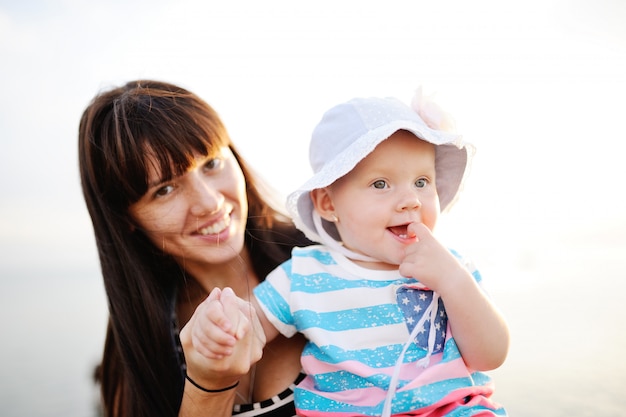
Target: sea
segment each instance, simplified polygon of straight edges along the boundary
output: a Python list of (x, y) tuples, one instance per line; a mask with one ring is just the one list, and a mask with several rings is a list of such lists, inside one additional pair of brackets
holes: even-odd
[[(481, 270), (488, 291), (509, 322), (512, 336), (510, 353), (504, 365), (491, 373), (496, 385), (495, 399), (506, 407), (510, 416), (525, 417), (620, 417), (626, 415), (626, 344), (626, 245), (622, 238), (595, 243), (582, 239), (536, 243), (503, 261), (485, 263)], [(72, 266), (27, 265), (18, 269), (0, 267), (0, 298), (2, 342), (0, 346), (0, 415), (8, 417), (98, 417), (98, 393), (93, 381), (93, 371), (101, 356), (107, 317), (107, 307), (98, 265), (94, 265)]]

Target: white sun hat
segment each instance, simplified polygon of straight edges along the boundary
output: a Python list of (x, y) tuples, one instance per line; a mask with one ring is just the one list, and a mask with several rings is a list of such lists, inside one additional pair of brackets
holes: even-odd
[(336, 106), (327, 111), (313, 131), (309, 149), (309, 158), (314, 175), (287, 198), (287, 209), (293, 219), (296, 226), (312, 241), (328, 244), (328, 238), (341, 241), (333, 224), (316, 216), (310, 195), (310, 191), (328, 186), (349, 172), (363, 159), (374, 150), (377, 145), (399, 130), (406, 130), (421, 139), (435, 145), (435, 157), (436, 185), (439, 197), (441, 211), (447, 210), (455, 200), (460, 190), (473, 153), (473, 147), (463, 141), (460, 135), (448, 131), (450, 118), (435, 104), (423, 98), (419, 88), (410, 107), (396, 98), (356, 98)]

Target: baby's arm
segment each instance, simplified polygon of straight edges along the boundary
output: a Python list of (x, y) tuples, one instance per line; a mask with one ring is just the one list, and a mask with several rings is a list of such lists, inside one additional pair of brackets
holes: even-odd
[(255, 295), (251, 296), (251, 302), (257, 314), (260, 323), (263, 329), (267, 342), (270, 342), (278, 336), (279, 332), (269, 320), (261, 307)]
[(418, 223), (413, 223), (408, 230), (416, 235), (417, 241), (407, 247), (405, 259), (400, 266), (400, 273), (405, 276), (418, 278), (422, 283), (440, 295), (445, 305), (446, 311), (453, 335), (465, 362), (471, 368), (477, 370), (490, 370), (499, 367), (504, 361), (508, 352), (509, 340), (508, 327), (502, 315), (476, 282), (468, 270), (435, 238), (427, 227)]

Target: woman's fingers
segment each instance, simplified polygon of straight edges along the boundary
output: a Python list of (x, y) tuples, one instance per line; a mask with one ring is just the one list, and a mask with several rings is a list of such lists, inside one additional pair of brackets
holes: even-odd
[(230, 334), (232, 335), (237, 339), (244, 337), (249, 328), (249, 310), (246, 306), (248, 303), (236, 296), (233, 290), (227, 287), (223, 289), (220, 299), (223, 309), (225, 315), (228, 319), (231, 325), (230, 330)]
[(181, 331), (181, 339), (188, 368), (193, 374), (206, 381), (227, 379), (232, 380), (232, 376), (241, 376), (248, 372), (251, 365), (255, 363), (261, 358), (265, 340), (263, 332), (255, 312), (249, 303), (237, 297), (231, 289), (226, 288), (220, 291), (215, 290), (200, 304), (187, 324)]

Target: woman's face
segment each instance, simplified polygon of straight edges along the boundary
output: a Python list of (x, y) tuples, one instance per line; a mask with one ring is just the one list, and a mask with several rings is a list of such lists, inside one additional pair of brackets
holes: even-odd
[(222, 147), (215, 154), (206, 156), (197, 155), (195, 162), (186, 173), (169, 181), (161, 182), (161, 174), (153, 167), (148, 174), (149, 182), (148, 190), (139, 201), (130, 206), (129, 212), (138, 228), (142, 229), (156, 247), (171, 255), (188, 271), (201, 271), (209, 264), (217, 264), (229, 261), (238, 256), (243, 248), (248, 206), (246, 195), (245, 179), (237, 161), (228, 147)]

